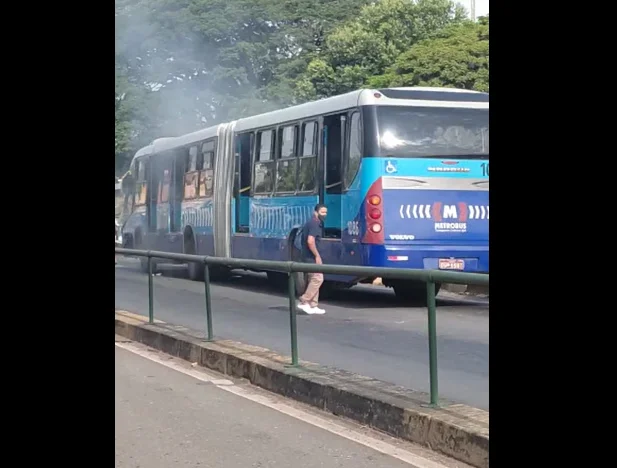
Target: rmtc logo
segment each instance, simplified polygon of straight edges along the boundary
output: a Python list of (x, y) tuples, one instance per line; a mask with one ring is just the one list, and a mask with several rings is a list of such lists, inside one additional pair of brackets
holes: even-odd
[(420, 205), (416, 204), (412, 205), (401, 205), (399, 212), (401, 218), (432, 219), (436, 222), (440, 222), (445, 219), (454, 220), (461, 222), (465, 222), (469, 220), (489, 219), (489, 206), (479, 205), (469, 205), (463, 202), (455, 204), (444, 204), (441, 202), (436, 202), (431, 205), (427, 204)]

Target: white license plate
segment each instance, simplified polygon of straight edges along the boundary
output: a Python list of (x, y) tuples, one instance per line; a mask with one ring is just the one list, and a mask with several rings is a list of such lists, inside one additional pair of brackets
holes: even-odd
[(439, 269), (446, 270), (464, 270), (465, 266), (464, 260), (456, 259), (439, 259)]

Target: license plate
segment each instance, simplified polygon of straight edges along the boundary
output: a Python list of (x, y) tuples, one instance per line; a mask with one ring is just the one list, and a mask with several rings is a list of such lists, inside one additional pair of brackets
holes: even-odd
[(439, 259), (439, 269), (448, 270), (464, 270), (465, 264), (464, 260), (456, 259)]

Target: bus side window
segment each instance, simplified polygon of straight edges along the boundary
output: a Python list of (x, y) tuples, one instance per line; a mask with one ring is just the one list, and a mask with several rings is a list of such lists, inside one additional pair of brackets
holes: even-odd
[(318, 124), (314, 121), (304, 123), (301, 127), (300, 147), (298, 177), (298, 192), (314, 192), (316, 187), (317, 173), (318, 136)]
[(147, 178), (146, 161), (143, 160), (138, 162), (137, 169), (137, 174), (135, 188), (135, 206), (140, 206), (145, 205), (146, 201), (147, 189)]
[(274, 185), (275, 161), (273, 157), (274, 154), (275, 130), (265, 130), (267, 131), (258, 132), (256, 146), (257, 149), (254, 176), (254, 194), (269, 194), (273, 193)]
[(279, 138), (277, 163), (276, 193), (295, 193), (297, 185), (297, 142), (298, 126), (292, 125), (280, 129), (278, 134)]
[(187, 161), (186, 168), (186, 172), (184, 178), (184, 200), (190, 200), (196, 198), (197, 194), (197, 185), (198, 181), (197, 166), (197, 156), (198, 150), (197, 145), (189, 148), (188, 154), (186, 155)]
[(362, 158), (362, 132), (361, 121), (359, 112), (354, 112), (351, 116), (349, 130), (349, 141), (347, 153), (347, 161), (344, 180), (345, 184), (345, 188), (349, 188), (353, 182), (358, 172)]
[(212, 197), (213, 193), (213, 187), (214, 171), (216, 147), (214, 139), (206, 142), (202, 146), (202, 159), (199, 177), (199, 197)]

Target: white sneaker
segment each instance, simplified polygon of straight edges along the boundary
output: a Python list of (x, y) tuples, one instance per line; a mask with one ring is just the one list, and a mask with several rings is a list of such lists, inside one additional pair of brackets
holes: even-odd
[(311, 313), (313, 314), (317, 314), (322, 315), (320, 314), (325, 314), (325, 310), (317, 307), (313, 307)]
[(312, 309), (308, 304), (299, 303), (295, 305), (297, 309), (302, 311), (308, 314), (310, 314), (314, 313)]

